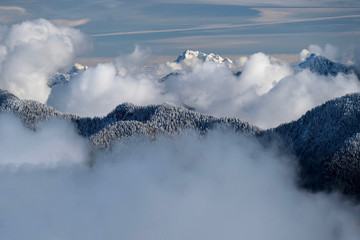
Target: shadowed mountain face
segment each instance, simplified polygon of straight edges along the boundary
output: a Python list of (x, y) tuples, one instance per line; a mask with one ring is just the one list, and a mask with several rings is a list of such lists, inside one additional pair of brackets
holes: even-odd
[(117, 106), (114, 110), (104, 117), (86, 118), (60, 112), (51, 107), (34, 101), (20, 100), (9, 92), (0, 90), (0, 110), (4, 112), (12, 112), (19, 116), (27, 127), (35, 129), (38, 122), (45, 121), (52, 118), (68, 119), (76, 125), (79, 134), (88, 138), (94, 147), (98, 149), (106, 149), (122, 139), (135, 135), (142, 135), (154, 139), (159, 135), (174, 135), (188, 129), (192, 129), (202, 134), (214, 129), (227, 129), (248, 136), (259, 137), (264, 144), (281, 143), (284, 152), (293, 152), (299, 161), (300, 169), (300, 184), (305, 188), (316, 191), (325, 190), (330, 191), (339, 190), (346, 194), (360, 196), (360, 93), (352, 94), (329, 101), (308, 112), (298, 120), (285, 124), (273, 129), (262, 130), (244, 121), (234, 118), (219, 118), (209, 115), (202, 114), (171, 104), (141, 106), (125, 103)]
[(360, 93), (355, 93), (336, 99), (329, 101), (322, 105), (308, 112), (298, 120), (267, 131), (267, 133), (275, 133), (280, 136), (286, 145), (290, 145), (299, 160), (302, 172), (301, 173), (302, 184), (307, 188), (314, 190), (331, 190), (336, 189), (348, 194), (360, 194), (360, 141)]
[(305, 61), (299, 64), (299, 67), (303, 69), (308, 68), (310, 71), (326, 76), (330, 75), (335, 76), (340, 73), (346, 74), (350, 74), (352, 71), (352, 69), (341, 63), (334, 62), (322, 56), (319, 56), (315, 54), (311, 54)]

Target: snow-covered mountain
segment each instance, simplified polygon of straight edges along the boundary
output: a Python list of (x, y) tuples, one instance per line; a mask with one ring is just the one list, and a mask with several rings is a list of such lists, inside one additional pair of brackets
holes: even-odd
[(334, 62), (322, 56), (317, 55), (313, 53), (311, 53), (304, 62), (300, 63), (299, 66), (302, 69), (308, 69), (313, 72), (318, 73), (318, 74), (327, 76), (330, 75), (335, 76), (340, 73), (347, 74), (351, 73), (352, 72), (351, 68), (341, 63)]
[(71, 68), (69, 72), (65, 73), (58, 73), (51, 77), (48, 81), (48, 86), (51, 87), (55, 86), (56, 85), (61, 85), (65, 84), (70, 81), (70, 79), (74, 77), (88, 68), (87, 66), (84, 66), (78, 63), (75, 63), (73, 67)]
[(209, 115), (201, 114), (172, 104), (152, 105), (144, 107), (126, 103), (118, 106), (110, 113), (98, 122), (104, 122), (106, 126), (94, 134), (90, 137), (91, 141), (97, 146), (103, 148), (109, 147), (113, 143), (124, 137), (130, 136), (134, 134), (143, 134), (153, 138), (159, 134), (172, 135), (180, 133), (187, 129), (191, 129), (197, 131), (202, 134), (214, 129), (229, 129), (238, 133), (253, 136), (260, 133), (260, 129), (246, 122), (239, 119), (223, 117), (219, 118)]
[[(222, 64), (226, 64), (226, 65), (231, 68), (234, 62), (230, 59), (213, 53), (208, 54), (198, 51), (190, 50), (186, 50), (172, 62), (178, 64), (182, 65), (181, 69), (171, 72), (158, 80), (158, 82), (164, 82), (169, 80), (170, 79), (178, 77), (182, 75), (184, 71), (185, 69), (185, 71), (190, 68), (191, 70), (196, 64), (200, 63), (211, 62)], [(242, 73), (240, 71), (236, 71), (233, 75), (238, 76)]]
[(187, 50), (186, 50), (179, 56), (178, 57), (174, 62), (179, 63), (184, 63), (187, 65), (192, 66), (200, 62), (209, 62), (222, 63), (230, 65), (234, 62), (228, 58), (224, 58), (218, 55), (213, 53), (207, 54), (199, 51)]

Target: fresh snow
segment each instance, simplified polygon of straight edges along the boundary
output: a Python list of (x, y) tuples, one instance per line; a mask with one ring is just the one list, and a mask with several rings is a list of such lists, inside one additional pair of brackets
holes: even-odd
[(218, 55), (213, 53), (207, 54), (199, 51), (187, 50), (186, 50), (175, 60), (176, 63), (180, 63), (184, 62), (187, 65), (193, 66), (195, 64), (201, 62), (209, 62), (222, 63), (230, 65), (234, 62), (228, 58), (224, 58)]

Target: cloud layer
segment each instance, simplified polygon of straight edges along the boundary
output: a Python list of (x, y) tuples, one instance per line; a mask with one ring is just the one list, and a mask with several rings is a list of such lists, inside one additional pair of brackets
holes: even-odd
[[(357, 239), (359, 235), (357, 207), (341, 201), (336, 196), (303, 192), (295, 186), (295, 168), (291, 163), (291, 159), (264, 148), (254, 141), (237, 135), (216, 132), (202, 138), (192, 133), (186, 133), (175, 138), (161, 138), (154, 142), (134, 138), (127, 143), (121, 143), (108, 152), (96, 152), (93, 156), (95, 163), (92, 167), (79, 161), (73, 161), (74, 156), (65, 156), (72, 164), (48, 167), (47, 157), (40, 164), (34, 146), (26, 144), (21, 145), (24, 151), (28, 153), (26, 164), (11, 165), (0, 162), (0, 209), (1, 235), (7, 239), (101, 239), (175, 239), (266, 239)], [(62, 148), (62, 144), (79, 147), (79, 142), (66, 138), (60, 138), (52, 148), (48, 148), (46, 141), (36, 143), (51, 152), (71, 150)], [(42, 131), (57, 131), (54, 125), (34, 133), (29, 141), (36, 140), (43, 135)], [(10, 148), (0, 148), (1, 156), (11, 156), (14, 151)], [(19, 137), (26, 133), (19, 125), (17, 131)], [(44, 140), (51, 140), (53, 136), (48, 135)], [(62, 129), (63, 135), (70, 129)]]
[[(113, 63), (101, 64), (86, 71), (75, 78), (67, 85), (53, 89), (48, 103), (60, 110), (90, 116), (103, 115), (109, 112), (117, 105), (123, 102), (130, 102), (141, 105), (156, 104), (167, 102), (172, 102), (181, 105), (192, 107), (201, 112), (221, 116), (234, 116), (248, 121), (263, 128), (274, 127), (282, 123), (297, 119), (308, 110), (333, 98), (360, 90), (360, 84), (355, 74), (331, 76), (321, 76), (308, 70), (294, 68), (288, 63), (262, 53), (256, 53), (247, 58), (243, 57), (235, 61), (232, 66), (212, 62), (186, 61), (180, 63), (170, 62), (147, 68), (144, 63), (149, 53), (137, 47), (131, 55), (119, 57)], [(305, 59), (310, 52), (324, 55), (332, 59), (343, 59), (337, 48), (327, 44), (323, 50), (320, 46), (312, 45), (308, 49), (302, 50), (300, 58)], [(171, 76), (164, 81), (158, 81), (165, 75), (173, 72), (182, 73)], [(238, 71), (242, 71), (240, 77), (233, 74)]]

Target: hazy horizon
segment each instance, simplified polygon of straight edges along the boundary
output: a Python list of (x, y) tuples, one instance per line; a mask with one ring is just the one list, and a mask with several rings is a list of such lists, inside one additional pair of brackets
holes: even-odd
[(146, 48), (150, 48), (153, 56), (176, 56), (186, 49), (193, 49), (208, 53), (212, 52), (222, 55), (249, 55), (260, 51), (269, 54), (294, 54), (312, 44), (322, 45), (331, 44), (343, 51), (355, 46), (360, 40), (360, 5), (358, 1), (348, 0), (339, 2), (334, 0), (308, 1), (272, 1), (258, 0), (254, 1), (210, 0), (184, 1), (157, 0), (115, 1), (111, 0), (93, 1), (81, 0), (74, 2), (68, 0), (55, 2), (42, 0), (23, 1), (15, 0), (3, 0), (0, 4), (0, 25), (12, 25), (29, 19), (44, 18), (49, 20), (55, 24), (69, 26), (79, 29), (93, 40), (93, 50), (83, 53), (82, 57), (89, 58), (108, 58), (131, 53), (136, 45)]

